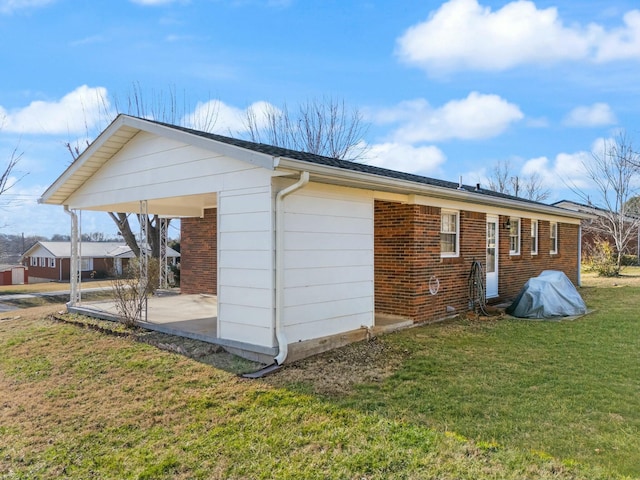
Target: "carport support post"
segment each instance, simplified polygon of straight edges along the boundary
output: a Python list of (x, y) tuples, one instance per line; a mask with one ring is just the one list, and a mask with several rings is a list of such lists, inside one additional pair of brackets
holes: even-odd
[(159, 218), (159, 243), (160, 247), (159, 270), (159, 288), (164, 289), (168, 288), (167, 255), (168, 218)]
[(140, 254), (139, 261), (139, 299), (140, 303), (139, 308), (139, 320), (147, 322), (147, 296), (148, 274), (148, 256), (149, 252), (148, 247), (147, 227), (148, 217), (148, 206), (146, 200), (141, 200), (140, 205), (139, 224), (140, 224), (139, 247)]
[(79, 236), (78, 217), (75, 210), (70, 210), (66, 204), (63, 209), (71, 217), (71, 234), (70, 238), (71, 242), (70, 263), (70, 296), (69, 305), (74, 306), (81, 302), (80, 281), (81, 278), (80, 273), (81, 263), (79, 257)]

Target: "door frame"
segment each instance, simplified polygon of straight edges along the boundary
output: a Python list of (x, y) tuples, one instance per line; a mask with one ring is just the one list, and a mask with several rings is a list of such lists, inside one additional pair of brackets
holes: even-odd
[(485, 281), (485, 298), (494, 298), (499, 296), (499, 216), (495, 215), (486, 215), (486, 221), (487, 227), (485, 233), (485, 244), (486, 246), (485, 251), (488, 256), (489, 247), (488, 240), (488, 225), (491, 223), (495, 225), (495, 265), (494, 272), (489, 272), (488, 264), (486, 264)]

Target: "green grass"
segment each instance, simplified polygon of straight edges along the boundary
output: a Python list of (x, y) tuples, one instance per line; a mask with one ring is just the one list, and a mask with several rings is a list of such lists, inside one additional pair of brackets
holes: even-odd
[[(640, 476), (640, 315), (636, 312), (640, 301), (640, 287), (610, 288), (583, 288), (581, 292), (590, 306), (598, 310), (576, 321), (544, 321), (503, 320), (484, 322), (458, 321), (412, 329), (382, 338), (392, 351), (404, 353), (400, 368), (383, 382), (356, 385), (350, 395), (326, 395), (340, 406), (442, 431), (450, 431), (483, 444), (535, 452), (599, 467), (621, 474)], [(286, 385), (299, 391), (309, 391), (312, 385), (297, 382)]]
[[(0, 321), (0, 478), (133, 478), (146, 479), (217, 478), (514, 479), (603, 479), (640, 476), (640, 332), (635, 307), (640, 299), (640, 289), (634, 287), (582, 289), (584, 297), (597, 312), (574, 322), (497, 321), (480, 323), (461, 321), (422, 327), (380, 338), (394, 371), (370, 384), (357, 384), (341, 393), (318, 393), (313, 375), (313, 362), (329, 363), (327, 355), (280, 372), (264, 381), (248, 381), (226, 371), (128, 339), (46, 320)], [(304, 379), (288, 382), (287, 372), (308, 368)]]

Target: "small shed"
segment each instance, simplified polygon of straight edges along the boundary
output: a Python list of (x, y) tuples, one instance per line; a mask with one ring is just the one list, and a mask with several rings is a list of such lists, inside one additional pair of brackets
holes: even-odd
[(28, 284), (28, 270), (25, 266), (21, 265), (0, 265), (0, 285), (19, 285)]

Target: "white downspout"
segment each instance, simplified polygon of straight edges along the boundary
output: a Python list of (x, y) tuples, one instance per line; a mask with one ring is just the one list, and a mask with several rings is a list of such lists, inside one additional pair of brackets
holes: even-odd
[(305, 171), (300, 173), (300, 179), (295, 183), (278, 192), (276, 196), (276, 222), (275, 241), (276, 245), (275, 288), (275, 333), (279, 348), (279, 352), (274, 360), (276, 364), (280, 365), (285, 361), (288, 354), (288, 343), (282, 327), (282, 312), (284, 300), (284, 198), (288, 195), (299, 189), (304, 187), (309, 181), (309, 172)]

